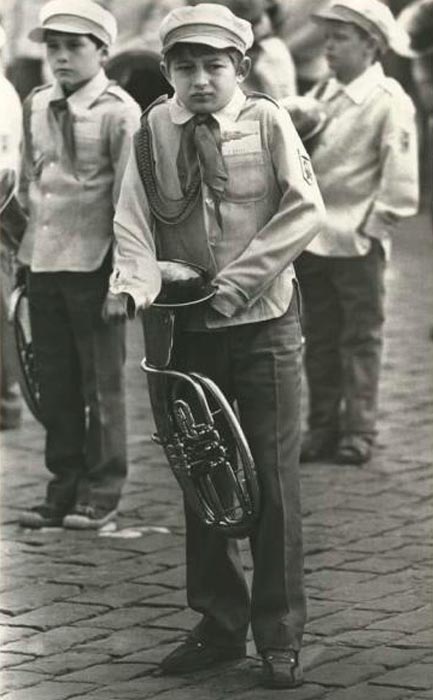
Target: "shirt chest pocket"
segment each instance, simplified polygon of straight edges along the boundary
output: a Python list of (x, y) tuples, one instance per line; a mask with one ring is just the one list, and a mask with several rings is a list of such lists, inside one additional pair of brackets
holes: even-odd
[(225, 190), (225, 199), (234, 202), (252, 202), (264, 199), (268, 193), (268, 187), (269, 177), (267, 161), (263, 152), (238, 155), (228, 155), (224, 156), (224, 160), (227, 170), (228, 178)]
[(82, 116), (74, 115), (74, 134), (76, 158), (76, 166), (79, 171), (85, 173), (93, 172), (100, 166), (101, 162), (103, 147), (102, 149), (103, 141), (101, 131), (101, 124), (99, 120), (91, 119)]

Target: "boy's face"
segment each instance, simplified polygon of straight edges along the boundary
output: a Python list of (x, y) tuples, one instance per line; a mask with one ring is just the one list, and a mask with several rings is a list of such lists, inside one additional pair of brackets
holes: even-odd
[(85, 35), (52, 31), (47, 31), (45, 39), (47, 50), (47, 60), (56, 79), (64, 88), (71, 89), (92, 79), (99, 71), (107, 56), (107, 48), (103, 46), (99, 48), (91, 38)]
[(325, 21), (325, 54), (329, 66), (336, 76), (340, 81), (347, 84), (363, 73), (374, 60), (375, 52), (375, 48), (374, 41), (367, 36), (362, 34), (354, 24), (331, 20)]
[(248, 72), (249, 62), (247, 58), (242, 59), (237, 69), (229, 54), (223, 51), (213, 50), (209, 47), (204, 52), (192, 52), (186, 48), (178, 53), (171, 59), (168, 67), (163, 63), (161, 67), (162, 72), (173, 87), (180, 101), (193, 113), (211, 113), (220, 110), (229, 103), (237, 86), (241, 83)]

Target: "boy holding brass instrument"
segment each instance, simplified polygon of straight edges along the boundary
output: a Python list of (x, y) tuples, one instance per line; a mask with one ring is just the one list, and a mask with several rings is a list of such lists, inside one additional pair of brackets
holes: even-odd
[(323, 203), (307, 155), (285, 110), (263, 95), (246, 96), (239, 87), (250, 68), (246, 52), (253, 39), (250, 23), (233, 15), (228, 8), (205, 3), (172, 11), (161, 24), (162, 71), (174, 88), (174, 97), (156, 101), (142, 117), (142, 126), (149, 138), (152, 168), (139, 169), (139, 152), (133, 151), (128, 164), (115, 217), (116, 252), (111, 280), (111, 316), (124, 317), (130, 304), (139, 312), (150, 307), (160, 291), (161, 273), (156, 260), (182, 260), (207, 270), (217, 291), (201, 310), (191, 311), (175, 342), (182, 369), (198, 371), (214, 380), (232, 402), (237, 401), (241, 423), (253, 455), (261, 483), (263, 501), (261, 515), (250, 538), (255, 570), (251, 597), (243, 574), (237, 542), (202, 525), (185, 502), (188, 603), (202, 618), (183, 644), (162, 661), (162, 671), (168, 674), (192, 672), (220, 662), (245, 657), (247, 628), (251, 620), (255, 644), (263, 660), (263, 682), (270, 687), (295, 687), (303, 681), (299, 656), (305, 619), (301, 517), (298, 479), (301, 349), (298, 296), (292, 262), (320, 230), (323, 213)]

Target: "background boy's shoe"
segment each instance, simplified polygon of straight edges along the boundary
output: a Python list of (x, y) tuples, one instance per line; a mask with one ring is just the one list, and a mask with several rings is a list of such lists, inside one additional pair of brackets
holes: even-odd
[(262, 653), (262, 684), (268, 688), (295, 688), (303, 684), (303, 671), (299, 661), (298, 653), (293, 650), (268, 650)]
[(65, 509), (59, 509), (59, 507), (50, 503), (46, 502), (34, 507), (29, 510), (22, 513), (19, 518), (19, 522), (21, 526), (34, 529), (39, 529), (45, 527), (61, 527), (66, 513)]
[(300, 458), (300, 463), (315, 462), (328, 459), (334, 456), (337, 445), (337, 438), (335, 434), (321, 431), (313, 431), (306, 434), (303, 439), (301, 447)]
[(206, 669), (216, 664), (222, 662), (246, 657), (246, 650), (245, 646), (235, 647), (218, 647), (206, 642), (190, 637), (186, 641), (177, 647), (166, 657), (161, 662), (160, 667), (163, 674), (170, 675), (175, 675), (189, 673)]
[(372, 441), (364, 437), (359, 435), (345, 436), (340, 442), (335, 457), (335, 461), (337, 464), (360, 465), (365, 463), (371, 459), (372, 451)]
[(117, 514), (117, 510), (115, 509), (110, 511), (87, 504), (77, 504), (71, 512), (63, 518), (63, 526), (69, 529), (92, 530), (96, 530), (101, 528), (109, 522), (116, 520)]

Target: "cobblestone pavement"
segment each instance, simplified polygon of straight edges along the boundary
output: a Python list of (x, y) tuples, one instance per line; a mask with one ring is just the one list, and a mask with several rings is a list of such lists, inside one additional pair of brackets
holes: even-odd
[[(186, 608), (182, 510), (179, 490), (159, 451), (150, 440), (152, 428), (144, 379), (138, 367), (142, 351), (140, 327), (131, 323), (128, 371), (130, 447), (131, 471), (122, 502), (118, 531), (93, 534), (58, 530), (33, 532), (20, 529), (16, 522), (20, 509), (42, 498), (46, 479), (42, 465), (43, 434), (38, 425), (27, 414), (22, 429), (2, 434), (1, 587), (0, 619), (2, 676), (0, 694), (3, 700), (140, 700), (157, 697), (161, 700), (218, 700), (229, 696), (241, 700), (262, 700), (272, 697), (288, 697), (292, 700), (424, 700), (433, 698), (433, 620), (431, 604), (433, 508), (432, 503), (432, 343), (429, 338), (433, 314), (432, 235), (426, 216), (411, 221), (397, 236), (393, 262), (389, 270), (388, 316), (381, 400), (379, 444), (373, 461), (363, 469), (325, 464), (309, 466), (302, 471), (304, 523), (309, 614), (303, 657), (307, 683), (297, 691), (265, 691), (258, 686), (259, 665), (251, 642), (247, 660), (188, 677), (166, 678), (157, 675), (157, 664), (193, 624), (196, 617)], [(245, 546), (245, 567), (250, 568), (249, 554)]]

